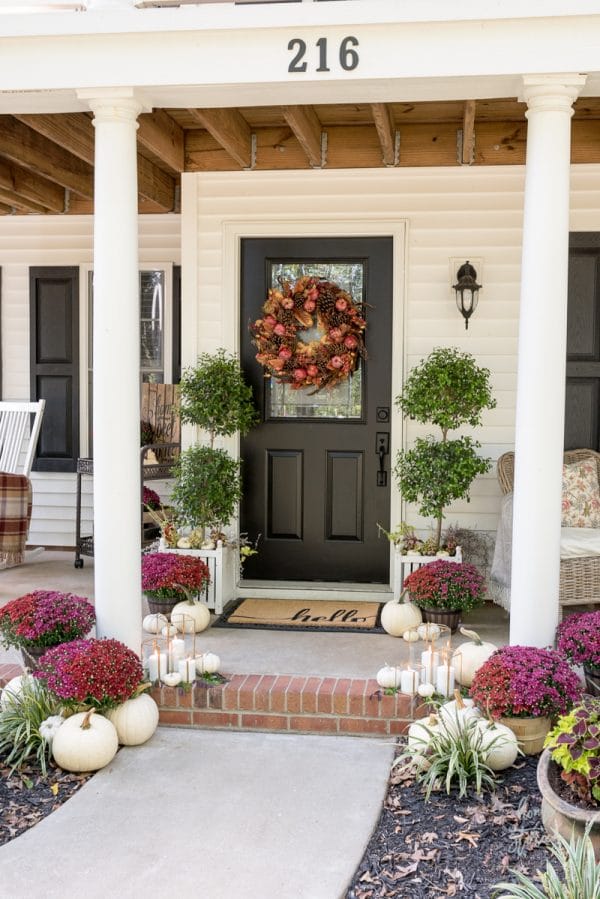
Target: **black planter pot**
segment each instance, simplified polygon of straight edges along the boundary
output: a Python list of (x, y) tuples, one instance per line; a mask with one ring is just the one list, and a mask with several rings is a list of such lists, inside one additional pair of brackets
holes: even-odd
[(21, 647), (20, 651), (24, 666), (32, 671), (38, 667), (39, 659), (50, 649), (55, 647), (49, 646), (43, 647), (31, 647), (27, 649)]
[(423, 620), (427, 623), (433, 623), (449, 627), (452, 633), (456, 632), (460, 622), (461, 612), (453, 610), (421, 606), (421, 611), (423, 616)]

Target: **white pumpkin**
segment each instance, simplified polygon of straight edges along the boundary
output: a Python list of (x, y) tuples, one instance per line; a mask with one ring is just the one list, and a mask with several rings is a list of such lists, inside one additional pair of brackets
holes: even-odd
[(177, 548), (182, 549), (188, 549), (192, 548), (191, 542), (188, 537), (182, 537), (177, 540)]
[(164, 637), (168, 637), (175, 636), (178, 632), (178, 628), (173, 624), (166, 623), (161, 629), (161, 635)]
[(162, 627), (168, 624), (168, 620), (166, 616), (161, 613), (154, 613), (144, 617), (142, 625), (145, 632), (157, 634), (161, 631)]
[(385, 664), (377, 673), (376, 678), (378, 685), (385, 689), (390, 688), (396, 688), (400, 685), (401, 677), (401, 668), (392, 666)]
[(171, 614), (171, 623), (177, 627), (180, 632), (191, 633), (197, 633), (205, 630), (210, 625), (210, 612), (208, 608), (205, 604), (196, 602), (192, 603), (184, 601), (174, 605)]
[(12, 697), (16, 698), (20, 696), (23, 690), (23, 684), (28, 681), (33, 683), (33, 679), (28, 673), (11, 678), (7, 683), (0, 693), (0, 709), (8, 709)]
[(446, 728), (449, 733), (456, 732), (464, 724), (475, 719), (479, 719), (481, 715), (480, 709), (476, 708), (473, 700), (468, 698), (463, 698), (458, 691), (455, 691), (455, 699), (445, 703), (439, 708), (438, 713)]
[(118, 738), (116, 729), (110, 720), (98, 714), (94, 714), (94, 708), (86, 712), (78, 713), (65, 720), (56, 732), (52, 744), (52, 754), (59, 767), (72, 772), (83, 772), (99, 770), (109, 764), (116, 754), (118, 747)]
[(432, 696), (435, 692), (435, 687), (432, 683), (426, 682), (419, 685), (417, 689), (418, 695), (424, 698), (428, 698)]
[(128, 746), (139, 745), (146, 742), (154, 733), (158, 725), (159, 713), (157, 704), (148, 694), (144, 693), (134, 698), (126, 701), (114, 709), (109, 710), (107, 717), (115, 726), (120, 744)]
[(418, 626), (417, 630), (418, 638), (424, 640), (435, 640), (440, 636), (441, 630), (438, 624), (432, 623), (425, 623)]
[(492, 722), (482, 719), (476, 724), (481, 734), (481, 747), (486, 753), (484, 761), (493, 771), (501, 771), (511, 766), (516, 761), (518, 753), (518, 744), (517, 737), (511, 729), (498, 722)]
[(428, 747), (432, 734), (440, 730), (439, 720), (436, 714), (431, 714), (412, 723), (409, 727), (407, 744), (409, 749), (413, 750), (422, 751)]
[(406, 630), (403, 634), (403, 639), (408, 642), (415, 642), (420, 639), (417, 630), (413, 628), (413, 629)]
[(161, 675), (161, 680), (166, 686), (173, 687), (177, 686), (182, 680), (182, 675), (178, 672), (169, 672)]
[(208, 652), (195, 657), (196, 667), (197, 674), (214, 674), (218, 672), (221, 664), (219, 656), (214, 653)]
[(406, 631), (416, 626), (422, 621), (422, 617), (420, 609), (412, 603), (403, 601), (403, 593), (398, 600), (392, 600), (384, 604), (381, 613), (381, 622), (382, 626), (387, 633), (393, 636), (400, 637)]
[(453, 654), (453, 664), (457, 681), (464, 686), (471, 686), (474, 674), (495, 651), (498, 647), (492, 643), (482, 641), (476, 632), (461, 628), (460, 632), (465, 636), (471, 637), (470, 641), (460, 644)]

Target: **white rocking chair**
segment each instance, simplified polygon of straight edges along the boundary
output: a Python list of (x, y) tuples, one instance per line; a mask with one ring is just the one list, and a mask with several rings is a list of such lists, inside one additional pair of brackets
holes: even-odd
[[(23, 475), (29, 478), (39, 437), (46, 401), (43, 399), (36, 402), (16, 402), (0, 401), (0, 472)], [(29, 561), (44, 551), (43, 546), (27, 552), (25, 561)]]

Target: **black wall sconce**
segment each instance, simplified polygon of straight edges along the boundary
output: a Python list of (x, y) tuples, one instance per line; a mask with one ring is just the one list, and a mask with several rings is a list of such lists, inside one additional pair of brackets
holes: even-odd
[(477, 306), (481, 285), (477, 283), (477, 273), (475, 269), (468, 260), (457, 270), (457, 283), (453, 285), (456, 296), (456, 303), (458, 308), (465, 320), (465, 328), (468, 329), (469, 318), (473, 313)]

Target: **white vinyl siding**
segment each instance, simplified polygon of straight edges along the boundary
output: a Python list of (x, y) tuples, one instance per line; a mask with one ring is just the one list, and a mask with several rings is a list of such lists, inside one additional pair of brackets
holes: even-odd
[[(395, 309), (396, 321), (400, 316), (401, 326), (395, 328), (395, 367), (402, 376), (436, 346), (455, 346), (474, 355), (479, 363), (490, 368), (497, 408), (484, 414), (483, 426), (473, 432), (482, 444), (482, 454), (495, 460), (514, 444), (524, 167), (464, 167), (454, 169), (440, 168), (187, 174), (183, 178), (182, 208), (184, 243), (183, 319), (183, 363), (189, 363), (198, 351), (211, 351), (222, 345), (237, 349), (237, 336), (231, 320), (228, 272), (238, 261), (223, 255), (227, 250), (226, 229), (233, 223), (241, 234), (247, 221), (249, 237), (262, 228), (264, 235), (277, 236), (295, 233), (289, 221), (297, 222), (301, 235), (312, 221), (316, 231), (340, 223), (340, 229), (365, 221), (402, 220), (406, 222), (405, 272), (397, 271), (395, 276), (404, 278), (404, 308)], [(446, 512), (446, 522), (488, 532), (496, 529), (500, 495), (494, 467), (488, 475), (476, 479), (469, 502), (456, 502)], [(571, 231), (600, 230), (600, 165), (573, 166)], [(451, 289), (458, 265), (468, 259), (474, 262), (482, 286), (478, 307), (466, 331)], [(404, 425), (397, 413), (394, 420), (395, 446), (410, 446), (418, 435), (431, 430), (411, 423)], [(420, 527), (429, 526), (409, 507), (405, 518)]]
[[(85, 304), (87, 297), (87, 272), (93, 263), (93, 218), (89, 216), (0, 216), (0, 267), (2, 271), (2, 293), (0, 303), (2, 322), (3, 400), (29, 399), (29, 267), (34, 266), (80, 266), (80, 308), (84, 313), (80, 318), (80, 387), (84, 387), (87, 376), (85, 368)], [(75, 526), (76, 475), (72, 474), (44, 473), (32, 472), (34, 501), (29, 543), (53, 546), (75, 546)], [(159, 263), (180, 264), (180, 215), (144, 215), (139, 217), (139, 257), (141, 266)], [(84, 478), (84, 500), (83, 533), (90, 533), (92, 513), (91, 481)]]

